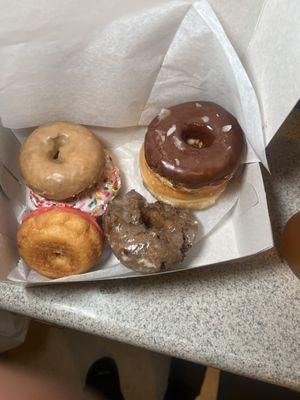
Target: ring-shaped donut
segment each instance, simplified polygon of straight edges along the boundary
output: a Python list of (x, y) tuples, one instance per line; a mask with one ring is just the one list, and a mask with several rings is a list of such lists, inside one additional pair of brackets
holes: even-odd
[(207, 185), (216, 185), (234, 174), (240, 163), (245, 144), (242, 130), (236, 119), (222, 107), (212, 102), (190, 102), (163, 109), (160, 113), (150, 124), (146, 133), (144, 145), (145, 157), (147, 164), (152, 171), (171, 182), (174, 187), (190, 189), (197, 189)]
[(68, 199), (80, 193), (93, 185), (99, 180), (102, 175), (104, 167), (104, 154), (103, 147), (100, 141), (93, 133), (83, 126), (71, 123), (63, 122), (47, 124), (39, 127), (31, 134), (23, 145), (20, 154), (20, 164), (21, 172), (28, 186), (36, 193), (46, 198), (53, 200), (63, 200)]

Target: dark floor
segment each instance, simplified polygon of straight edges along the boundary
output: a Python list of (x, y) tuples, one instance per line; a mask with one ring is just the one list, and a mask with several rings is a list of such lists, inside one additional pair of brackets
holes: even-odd
[[(265, 400), (300, 400), (300, 394), (281, 387), (242, 377), (182, 360), (172, 359), (171, 364), (168, 385), (164, 400)], [(74, 365), (74, 346), (81, 345), (88, 351), (88, 343), (94, 348), (93, 342), (90, 335), (81, 334), (71, 330), (54, 328), (32, 321), (25, 343), (17, 348), (1, 355), (1, 359), (12, 362), (24, 367), (39, 371), (44, 370), (50, 376), (80, 383), (80, 377), (76, 376)], [(136, 382), (136, 375), (128, 374), (129, 385), (138, 386), (141, 392), (150, 391), (145, 386), (146, 382)], [(141, 398), (135, 392), (135, 396), (125, 399), (152, 400), (152, 395)], [(77, 339), (73, 341), (65, 340), (75, 335)], [(56, 360), (59, 353), (61, 358), (59, 365)], [(123, 351), (123, 356), (128, 357), (128, 352)], [(146, 363), (145, 357), (138, 362)], [(93, 377), (89, 377), (89, 381), (94, 381)], [(130, 389), (127, 393), (134, 393)], [(105, 347), (109, 346), (108, 340)], [(85, 336), (88, 342), (84, 341)]]

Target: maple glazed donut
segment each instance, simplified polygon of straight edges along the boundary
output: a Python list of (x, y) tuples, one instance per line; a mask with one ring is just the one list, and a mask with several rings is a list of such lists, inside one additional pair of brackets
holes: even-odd
[(237, 120), (228, 112), (220, 106), (211, 102), (190, 102), (163, 109), (160, 113), (149, 125), (140, 155), (140, 171), (145, 186), (153, 196), (160, 200), (177, 207), (201, 209), (214, 204), (236, 172), (241, 162), (242, 155), (245, 147), (244, 134)]
[(83, 126), (67, 122), (58, 122), (39, 126), (28, 138), (21, 148), (20, 157), (20, 169), (25, 181), (32, 191), (48, 199), (55, 200), (64, 200), (75, 196), (88, 188), (92, 187), (99, 180), (103, 173), (105, 161), (105, 157), (103, 147), (99, 139), (93, 133)]
[(75, 208), (85, 212), (96, 218), (102, 216), (105, 212), (108, 204), (117, 194), (121, 187), (121, 179), (119, 169), (115, 166), (111, 157), (107, 150), (104, 150), (105, 164), (103, 174), (100, 180), (92, 187), (69, 199), (64, 201), (52, 200), (47, 199), (35, 193), (30, 189), (26, 187), (26, 203), (29, 209), (33, 211), (40, 207), (46, 207), (59, 206), (63, 207), (66, 206)]
[(28, 266), (44, 276), (51, 278), (59, 278), (67, 276), (86, 272), (97, 263), (103, 252), (104, 244), (104, 236), (101, 229), (94, 219), (88, 214), (72, 208), (53, 207), (49, 208), (40, 208), (35, 211), (30, 213), (25, 216), (18, 230), (17, 237), (17, 243), (20, 255), (24, 260)]

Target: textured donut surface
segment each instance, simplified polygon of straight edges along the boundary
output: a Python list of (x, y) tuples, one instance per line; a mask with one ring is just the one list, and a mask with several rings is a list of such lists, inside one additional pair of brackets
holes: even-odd
[(59, 278), (71, 275), (84, 273), (97, 263), (103, 252), (103, 235), (100, 229), (94, 220), (85, 213), (72, 209), (65, 209), (58, 207), (52, 207), (54, 208), (40, 209), (26, 216), (18, 231), (17, 238), (17, 243), (20, 255), (23, 258), (27, 265), (41, 274), (50, 278)]
[(108, 241), (116, 257), (126, 266), (138, 272), (147, 273), (156, 272), (170, 268), (183, 260), (187, 252), (192, 246), (195, 240), (198, 229), (198, 223), (191, 212), (188, 210), (177, 209), (169, 205), (159, 202), (151, 203), (147, 203), (146, 199), (138, 193), (133, 190), (124, 195), (116, 198), (109, 205), (104, 220), (104, 230)]

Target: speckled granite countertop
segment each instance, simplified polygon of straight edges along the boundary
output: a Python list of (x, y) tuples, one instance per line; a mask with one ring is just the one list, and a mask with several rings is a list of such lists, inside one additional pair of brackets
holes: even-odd
[[(20, 286), (0, 282), (0, 307), (46, 321), (111, 338), (230, 371), (292, 388), (300, 388), (300, 348), (299, 344), (300, 310), (300, 282), (280, 259), (274, 249), (245, 261), (160, 276), (126, 280), (24, 289)], [(269, 146), (268, 153), (272, 177), (264, 173), (272, 223), (276, 242), (284, 224), (293, 213), (300, 210), (300, 131), (300, 110), (295, 110), (285, 123), (281, 131)]]

